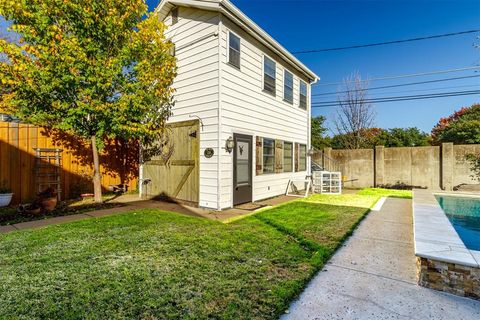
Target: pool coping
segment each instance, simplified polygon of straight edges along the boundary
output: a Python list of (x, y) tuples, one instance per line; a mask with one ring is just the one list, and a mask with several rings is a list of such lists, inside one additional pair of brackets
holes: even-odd
[(413, 211), (414, 241), (415, 255), (418, 257), (467, 266), (471, 267), (480, 268), (480, 251), (472, 250), (467, 248), (456, 231), (433, 194), (441, 194), (457, 196), (466, 196), (467, 194), (427, 190), (423, 189), (415, 189), (413, 192)]

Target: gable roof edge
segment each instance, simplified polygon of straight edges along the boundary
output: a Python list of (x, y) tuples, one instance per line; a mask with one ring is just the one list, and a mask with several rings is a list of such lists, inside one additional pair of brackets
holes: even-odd
[(247, 32), (282, 58), (308, 77), (311, 83), (317, 82), (320, 78), (272, 37), (242, 12), (228, 0), (162, 0), (155, 10), (156, 13), (160, 15), (160, 18), (164, 19), (173, 6), (181, 6), (192, 7), (212, 11), (219, 11), (240, 26)]

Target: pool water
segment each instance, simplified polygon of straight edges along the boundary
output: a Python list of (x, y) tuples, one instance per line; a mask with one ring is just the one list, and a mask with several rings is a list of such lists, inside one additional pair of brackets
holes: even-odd
[(435, 197), (467, 248), (472, 250), (476, 250), (480, 251), (480, 198), (437, 195)]

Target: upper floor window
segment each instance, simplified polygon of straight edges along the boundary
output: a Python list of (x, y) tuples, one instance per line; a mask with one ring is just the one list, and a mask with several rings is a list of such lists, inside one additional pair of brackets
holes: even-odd
[(284, 100), (290, 103), (293, 103), (293, 74), (286, 70), (284, 72)]
[(299, 93), (300, 97), (299, 98), (299, 104), (300, 108), (307, 110), (307, 86), (305, 82), (304, 81), (300, 81), (300, 88)]
[(175, 25), (178, 21), (178, 7), (177, 7), (173, 9), (171, 13), (172, 19), (172, 25)]
[(264, 68), (263, 73), (264, 71), (263, 80), (263, 90), (275, 96), (276, 82), (276, 63), (271, 59), (265, 56), (264, 57)]
[(232, 33), (233, 32), (229, 32), (229, 55), (228, 60), (230, 64), (238, 68), (240, 68), (240, 38)]

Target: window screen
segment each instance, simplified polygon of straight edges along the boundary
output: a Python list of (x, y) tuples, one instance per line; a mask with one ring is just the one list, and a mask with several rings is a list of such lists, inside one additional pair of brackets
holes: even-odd
[(284, 75), (284, 100), (290, 103), (293, 103), (293, 75), (289, 71), (285, 70)]
[(300, 108), (305, 109), (307, 109), (307, 86), (305, 82), (301, 81), (300, 82), (300, 90), (299, 104)]
[(284, 160), (283, 167), (284, 172), (292, 172), (293, 170), (293, 144), (290, 142), (284, 142), (283, 145), (283, 156)]
[(233, 34), (233, 33), (229, 32), (229, 63), (234, 66), (238, 68), (240, 68), (240, 38)]
[(302, 144), (300, 144), (299, 147), (299, 163), (298, 165), (299, 171), (306, 171), (306, 159), (306, 145)]
[(273, 95), (275, 95), (275, 91), (276, 85), (275, 87), (276, 77), (276, 63), (271, 59), (265, 56), (264, 57), (264, 91), (265, 91)]
[(264, 138), (263, 141), (263, 173), (274, 173), (275, 171), (275, 140), (271, 139), (268, 139)]

